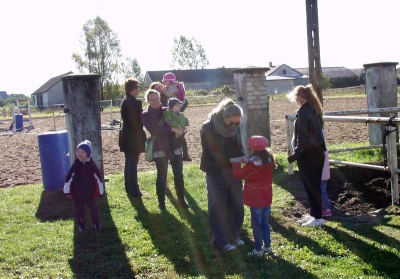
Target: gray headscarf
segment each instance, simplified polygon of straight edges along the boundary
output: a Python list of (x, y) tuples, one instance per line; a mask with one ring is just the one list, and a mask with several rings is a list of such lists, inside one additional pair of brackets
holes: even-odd
[(213, 124), (217, 132), (222, 136), (226, 138), (229, 138), (234, 136), (238, 133), (239, 125), (235, 126), (228, 126), (224, 125), (224, 119), (217, 113), (213, 114), (212, 113), (210, 120)]

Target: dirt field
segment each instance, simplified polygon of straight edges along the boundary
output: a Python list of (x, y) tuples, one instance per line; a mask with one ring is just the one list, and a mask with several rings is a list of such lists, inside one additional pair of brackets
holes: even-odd
[[(28, 184), (41, 183), (42, 181), (37, 135), (50, 130), (66, 129), (64, 116), (60, 114), (57, 118), (33, 119), (34, 129), (29, 132), (25, 131), (12, 136), (0, 135), (0, 144), (3, 149), (0, 166), (0, 187), (8, 187)], [(270, 100), (271, 136), (272, 147), (275, 152), (286, 151), (285, 114), (296, 112), (297, 106), (285, 100)], [(199, 132), (202, 124), (214, 106), (203, 106), (193, 107), (189, 106), (184, 113), (191, 123), (187, 137), (189, 152), (195, 163), (199, 163), (201, 151)], [(346, 123), (338, 123), (326, 122), (325, 127), (328, 143), (353, 142), (361, 142), (368, 139), (368, 129), (365, 125)], [(123, 173), (124, 159), (123, 153), (119, 152), (118, 143), (118, 130), (102, 130), (102, 137), (104, 168), (105, 175), (113, 173)], [(343, 180), (335, 179), (335, 173), (340, 171), (334, 170), (332, 174), (332, 178), (328, 186), (329, 195), (334, 201), (335, 209), (348, 215), (355, 215), (368, 212), (377, 208), (369, 203), (361, 208), (357, 208), (357, 201), (345, 208), (345, 198), (339, 194), (344, 194)], [(367, 109), (366, 99), (360, 98), (346, 99), (328, 99), (324, 101), (324, 111)], [(120, 119), (120, 113), (115, 111), (113, 115), (107, 114), (102, 114), (102, 124), (108, 124), (114, 119)], [(154, 165), (145, 161), (142, 154), (139, 164), (139, 170), (154, 169)], [(296, 184), (298, 180), (296, 173), (288, 179), (288, 183)], [(365, 171), (359, 170), (357, 174), (363, 176)], [(354, 191), (354, 189), (347, 189), (347, 192)], [(373, 173), (368, 169), (366, 173)], [(305, 200), (298, 200), (303, 204)], [(390, 181), (389, 183), (389, 196), (390, 194)], [(343, 172), (348, 168), (343, 168)]]

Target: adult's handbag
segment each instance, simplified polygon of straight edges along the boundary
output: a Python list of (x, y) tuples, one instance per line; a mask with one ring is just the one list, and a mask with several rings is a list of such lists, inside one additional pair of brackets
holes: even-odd
[(145, 144), (145, 160), (149, 162), (152, 162), (154, 159), (153, 155), (153, 151), (154, 139), (156, 138), (151, 137), (149, 138), (147, 138)]

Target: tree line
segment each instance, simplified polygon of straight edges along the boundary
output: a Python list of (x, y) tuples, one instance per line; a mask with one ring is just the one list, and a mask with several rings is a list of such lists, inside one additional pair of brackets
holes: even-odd
[[(141, 91), (145, 90), (144, 77), (139, 62), (136, 58), (124, 57), (121, 52), (121, 46), (117, 34), (111, 29), (106, 21), (98, 16), (95, 18), (87, 21), (84, 25), (81, 40), (82, 53), (72, 53), (72, 59), (76, 64), (79, 71), (85, 73), (97, 74), (101, 76), (100, 81), (101, 100), (119, 98), (123, 93), (121, 79), (125, 79), (131, 77), (137, 78), (142, 86)], [(178, 38), (173, 38), (173, 41), (171, 69), (202, 69), (209, 64), (204, 49), (196, 39), (186, 37), (182, 35)]]

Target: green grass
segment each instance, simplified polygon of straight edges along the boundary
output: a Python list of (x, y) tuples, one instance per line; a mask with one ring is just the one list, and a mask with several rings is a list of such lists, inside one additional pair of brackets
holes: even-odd
[[(142, 199), (129, 199), (125, 196), (123, 175), (110, 175), (106, 186), (107, 194), (98, 200), (104, 231), (94, 232), (89, 221), (87, 234), (79, 233), (74, 223), (72, 203), (59, 190), (43, 191), (43, 185), (29, 185), (0, 189), (2, 213), (0, 217), (0, 278), (133, 278), (137, 275), (141, 278), (368, 278), (399, 278), (400, 242), (399, 234), (400, 222), (400, 212), (397, 207), (389, 207), (381, 224), (372, 226), (364, 224), (356, 225), (331, 221), (326, 222), (326, 226), (318, 228), (305, 228), (288, 219), (283, 212), (295, 202), (289, 187), (285, 189), (283, 182), (287, 176), (286, 154), (281, 153), (276, 155), (279, 167), (274, 174), (274, 196), (271, 215), (272, 243), (276, 256), (268, 255), (261, 259), (249, 258), (246, 254), (254, 248), (248, 207), (245, 212), (245, 222), (240, 234), (247, 244), (231, 253), (217, 251), (211, 247), (211, 235), (207, 218), (207, 198), (204, 175), (198, 168), (197, 164), (185, 164), (184, 171), (187, 192), (186, 197), (193, 208), (188, 211), (178, 211), (171, 173), (168, 182), (171, 193), (167, 193), (167, 210), (164, 214), (159, 211), (155, 191), (156, 171), (140, 172), (139, 177), (142, 190), (146, 192)], [(361, 161), (368, 161), (376, 156), (366, 154)]]

